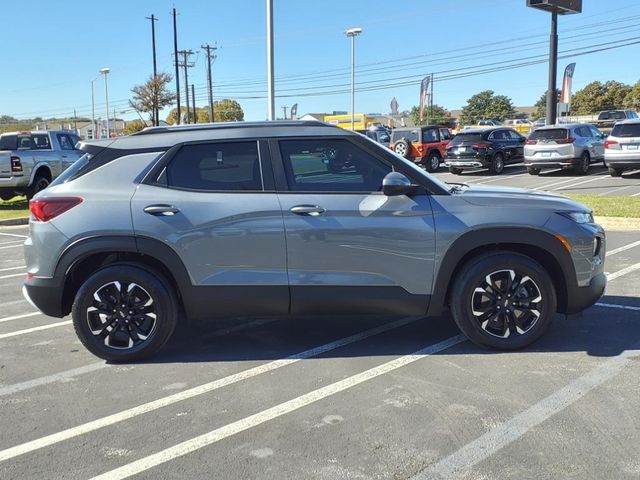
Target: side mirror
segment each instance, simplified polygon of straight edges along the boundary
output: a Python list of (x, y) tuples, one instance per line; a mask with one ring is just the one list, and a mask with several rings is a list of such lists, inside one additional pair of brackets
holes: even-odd
[(382, 183), (382, 192), (387, 196), (411, 195), (415, 191), (415, 187), (406, 176), (399, 172), (391, 172), (385, 176)]

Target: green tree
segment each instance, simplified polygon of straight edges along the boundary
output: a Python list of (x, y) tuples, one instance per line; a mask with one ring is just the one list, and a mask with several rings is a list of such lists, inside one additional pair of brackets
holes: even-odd
[[(533, 114), (533, 117), (536, 119), (546, 116), (547, 94), (548, 89), (539, 99), (534, 105), (536, 109)], [(556, 91), (556, 100), (558, 103), (560, 96), (560, 91), (558, 88)]]
[[(244, 119), (244, 113), (240, 105), (236, 100), (224, 99), (219, 101), (214, 101), (214, 113), (216, 122), (243, 121)], [(207, 107), (196, 108), (197, 119), (199, 123), (205, 123), (210, 121), (209, 116), (209, 108)], [(171, 109), (171, 110), (166, 118), (167, 123), (172, 125), (176, 123), (177, 115), (177, 109)]]
[(420, 121), (419, 106), (413, 106), (408, 114), (412, 119), (415, 125), (440, 124), (445, 124), (451, 121), (451, 117), (450, 112), (440, 105), (434, 104), (432, 114), (431, 116), (429, 107), (425, 107), (422, 121)]
[(497, 119), (501, 121), (507, 118), (515, 116), (515, 110), (510, 98), (503, 95), (496, 95), (494, 91), (490, 90), (486, 90), (472, 96), (467, 100), (467, 104), (463, 108), (460, 117), (460, 121), (464, 124), (474, 124), (483, 119)]
[(588, 84), (583, 88), (579, 90), (572, 96), (571, 109), (570, 113), (573, 115), (588, 115), (603, 110), (606, 102), (604, 84), (598, 81), (595, 81)]
[(606, 82), (604, 85), (605, 93), (605, 109), (618, 109), (622, 108), (626, 97), (632, 89), (631, 85), (624, 84), (620, 82), (611, 80)]
[(640, 80), (633, 85), (627, 94), (622, 105), (626, 108), (632, 109), (640, 112)]
[(124, 135), (129, 135), (137, 132), (142, 130), (142, 129), (146, 127), (146, 125), (140, 120), (137, 119), (132, 121), (127, 122), (126, 126), (123, 131)]
[(173, 104), (176, 97), (175, 93), (168, 90), (168, 85), (172, 80), (172, 76), (168, 73), (163, 72), (153, 77), (152, 75), (145, 84), (134, 86), (131, 91), (135, 94), (129, 102), (130, 106), (139, 112), (148, 113), (151, 120), (153, 120), (153, 113), (156, 108), (160, 110)]

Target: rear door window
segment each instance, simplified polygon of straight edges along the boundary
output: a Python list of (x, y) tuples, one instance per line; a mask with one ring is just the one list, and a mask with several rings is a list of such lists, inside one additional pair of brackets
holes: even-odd
[(57, 138), (61, 149), (64, 150), (74, 150), (74, 146), (75, 142), (72, 141), (71, 137), (67, 134), (57, 134)]
[(437, 129), (425, 129), (422, 134), (422, 142), (425, 143), (432, 143), (439, 142), (439, 138), (438, 131)]
[(194, 144), (183, 146), (171, 160), (166, 169), (166, 182), (169, 187), (192, 190), (207, 191), (263, 191), (263, 183), (257, 141), (248, 142), (229, 142)]
[(449, 140), (451, 139), (451, 135), (449, 130), (446, 128), (441, 128), (440, 131), (440, 135), (442, 140)]
[(33, 144), (33, 148), (40, 150), (44, 150), (51, 149), (51, 146), (48, 134), (33, 134), (31, 137)]
[(613, 127), (611, 134), (611, 136), (616, 137), (640, 137), (640, 123), (631, 123), (627, 124), (618, 124)]
[(529, 137), (530, 140), (557, 140), (566, 139), (568, 136), (568, 130), (563, 128), (557, 128), (555, 129), (549, 129), (537, 130), (531, 133)]

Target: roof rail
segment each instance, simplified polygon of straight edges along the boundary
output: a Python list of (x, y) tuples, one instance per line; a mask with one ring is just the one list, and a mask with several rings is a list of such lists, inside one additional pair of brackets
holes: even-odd
[(177, 132), (182, 132), (238, 128), (261, 127), (284, 127), (319, 126), (334, 127), (325, 123), (315, 120), (279, 120), (277, 121), (270, 121), (248, 122), (241, 121), (237, 122), (213, 123), (189, 124), (183, 125), (161, 126), (148, 127), (131, 135), (144, 135)]

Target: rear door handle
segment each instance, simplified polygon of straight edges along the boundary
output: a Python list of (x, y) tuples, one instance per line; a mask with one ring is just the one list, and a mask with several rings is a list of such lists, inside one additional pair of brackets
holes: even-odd
[(300, 215), (313, 216), (317, 216), (325, 212), (325, 209), (319, 206), (311, 205), (299, 205), (291, 208), (290, 211), (295, 214)]
[(158, 216), (170, 216), (174, 215), (180, 211), (178, 208), (171, 205), (160, 204), (158, 205), (150, 205), (144, 208), (144, 212), (151, 215)]

